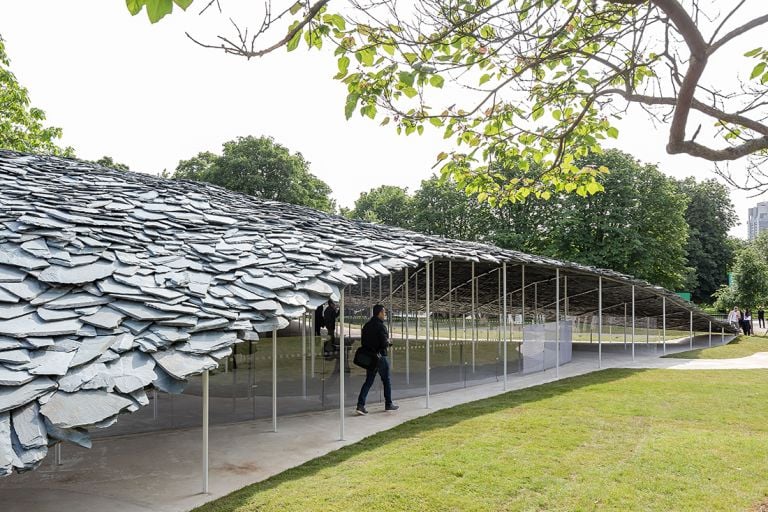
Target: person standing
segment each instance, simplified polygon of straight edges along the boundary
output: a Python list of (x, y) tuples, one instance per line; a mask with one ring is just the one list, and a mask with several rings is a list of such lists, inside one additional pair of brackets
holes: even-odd
[(329, 300), (328, 305), (325, 309), (323, 316), (324, 324), (332, 344), (336, 344), (336, 333), (335, 328), (336, 324), (336, 320), (339, 316), (339, 311), (337, 307), (333, 300)]
[(743, 331), (745, 335), (752, 335), (752, 322), (751, 311), (747, 308), (744, 313), (743, 320)]
[(729, 313), (727, 319), (728, 323), (733, 327), (740, 327), (740, 315), (739, 308), (735, 305)]
[(758, 315), (758, 319), (759, 327), (761, 328), (765, 328), (765, 315), (764, 306), (760, 306), (757, 313)]
[(314, 327), (316, 336), (321, 336), (321, 329), (325, 326), (323, 314), (323, 305), (321, 304), (316, 308), (315, 313), (315, 320)]
[(390, 345), (388, 330), (385, 323), (386, 317), (386, 310), (383, 305), (377, 304), (373, 307), (371, 319), (363, 326), (361, 336), (361, 343), (363, 347), (379, 355), (378, 362), (374, 368), (367, 369), (365, 381), (362, 386), (357, 400), (356, 413), (360, 415), (368, 415), (365, 405), (368, 393), (374, 382), (376, 374), (379, 374), (384, 388), (385, 406), (385, 411), (396, 411), (400, 407), (392, 402), (392, 396), (389, 363), (387, 357), (387, 350)]

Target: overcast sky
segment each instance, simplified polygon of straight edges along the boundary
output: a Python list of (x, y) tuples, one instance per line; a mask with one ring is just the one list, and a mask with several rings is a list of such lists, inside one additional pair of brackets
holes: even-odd
[[(343, 112), (346, 87), (331, 78), (337, 68), (333, 57), (315, 52), (298, 51), (288, 54), (281, 50), (255, 62), (198, 47), (184, 36), (185, 29), (202, 36), (218, 33), (210, 28), (212, 18), (198, 17), (194, 8), (151, 26), (144, 13), (131, 18), (122, 0), (1, 0), (0, 5), (0, 33), (5, 40), (13, 72), (30, 93), (33, 105), (46, 111), (49, 124), (64, 128), (63, 144), (74, 147), (79, 158), (95, 159), (107, 154), (135, 171), (157, 173), (205, 150), (220, 153), (222, 143), (242, 135), (268, 135), (291, 150), (301, 152), (311, 164), (311, 171), (330, 185), (339, 206), (351, 206), (360, 193), (383, 184), (405, 186), (414, 191), (432, 172), (436, 154), (447, 147), (438, 131), (426, 130), (424, 136), (397, 136), (392, 128), (356, 117), (346, 122)], [(683, 156), (671, 157), (664, 152), (667, 135), (664, 127), (654, 128), (641, 113), (632, 114), (630, 121), (620, 124), (621, 137), (614, 145), (645, 162), (658, 163), (663, 171), (678, 178), (693, 175), (699, 180), (713, 177), (711, 163)], [(745, 239), (747, 208), (768, 197), (748, 199), (748, 194), (734, 190), (731, 195), (742, 223), (730, 232)], [(757, 31), (744, 43), (766, 40), (766, 30)]]

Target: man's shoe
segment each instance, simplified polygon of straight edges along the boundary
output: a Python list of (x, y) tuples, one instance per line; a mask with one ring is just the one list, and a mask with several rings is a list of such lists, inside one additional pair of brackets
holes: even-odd
[(367, 409), (363, 406), (357, 406), (355, 411), (356, 413), (357, 414), (363, 416), (368, 414), (368, 413)]
[(394, 404), (385, 405), (385, 411), (395, 411), (399, 409), (399, 406)]

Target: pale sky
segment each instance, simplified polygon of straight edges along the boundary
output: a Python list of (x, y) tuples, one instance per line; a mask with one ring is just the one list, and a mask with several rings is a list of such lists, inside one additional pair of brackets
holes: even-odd
[[(343, 111), (346, 88), (332, 78), (337, 68), (331, 55), (298, 50), (289, 54), (281, 50), (254, 62), (199, 47), (183, 36), (186, 29), (198, 35), (213, 35), (212, 18), (196, 16), (195, 3), (187, 13), (173, 15), (152, 26), (144, 13), (132, 18), (121, 0), (1, 0), (0, 5), (0, 32), (5, 40), (13, 72), (30, 93), (33, 105), (46, 111), (48, 124), (64, 128), (62, 144), (74, 147), (78, 157), (93, 160), (107, 154), (135, 171), (155, 173), (174, 169), (179, 161), (207, 150), (220, 154), (222, 143), (243, 135), (269, 135), (292, 151), (300, 151), (311, 164), (311, 172), (329, 184), (339, 205), (350, 207), (362, 192), (383, 184), (405, 186), (413, 191), (432, 174), (436, 155), (449, 146), (438, 131), (426, 129), (424, 136), (397, 136), (392, 127), (379, 127), (377, 122), (354, 117), (346, 122)], [(700, 180), (713, 177), (712, 164), (702, 160), (665, 154), (666, 127), (654, 128), (640, 112), (620, 124), (621, 137), (613, 144), (644, 162), (657, 163), (663, 171), (678, 178), (693, 175)], [(730, 233), (745, 239), (747, 208), (767, 197), (749, 198), (745, 192), (733, 191), (731, 196), (742, 223)], [(768, 39), (765, 28), (750, 36), (751, 43)]]

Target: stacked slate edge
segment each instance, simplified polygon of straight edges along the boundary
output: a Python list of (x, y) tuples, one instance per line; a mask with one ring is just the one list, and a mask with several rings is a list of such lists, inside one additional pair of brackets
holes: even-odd
[(189, 377), (215, 368), (239, 340), (258, 340), (258, 333), (280, 328), (331, 298), (338, 301), (341, 289), (366, 277), (386, 275), (434, 258), (492, 263), (509, 262), (565, 268), (635, 284), (669, 297), (672, 302), (684, 304), (676, 295), (628, 276), (480, 244), (450, 240), (328, 215), (311, 209), (245, 196), (203, 183), (167, 180), (149, 175), (114, 170), (75, 160), (0, 151), (0, 476), (36, 468), (55, 441), (69, 441), (89, 448), (88, 429), (112, 426), (120, 413), (132, 412), (149, 403), (146, 390), (153, 388), (170, 393), (180, 393)]

